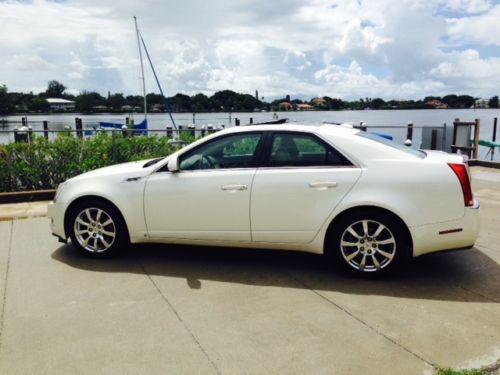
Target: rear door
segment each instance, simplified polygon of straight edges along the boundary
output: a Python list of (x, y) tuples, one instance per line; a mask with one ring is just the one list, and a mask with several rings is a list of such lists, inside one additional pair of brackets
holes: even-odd
[(333, 210), (359, 178), (361, 171), (330, 145), (314, 134), (302, 132), (273, 132), (268, 135), (264, 167), (257, 169), (252, 187), (251, 200), (251, 232), (253, 241), (276, 243), (307, 243), (313, 240), (322, 225)]

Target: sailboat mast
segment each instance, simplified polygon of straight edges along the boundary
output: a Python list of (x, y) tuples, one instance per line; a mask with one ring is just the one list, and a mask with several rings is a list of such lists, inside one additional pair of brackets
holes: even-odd
[(133, 16), (136, 30), (136, 34), (138, 46), (140, 62), (141, 72), (141, 76), (143, 92), (144, 104), (144, 118), (147, 119), (147, 105), (146, 92), (145, 79), (143, 63), (142, 54), (142, 50), (139, 37), (139, 30), (138, 28), (136, 16)]

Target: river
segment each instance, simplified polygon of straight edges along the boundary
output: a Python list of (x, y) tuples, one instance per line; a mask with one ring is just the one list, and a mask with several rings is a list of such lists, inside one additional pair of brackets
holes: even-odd
[[(418, 147), (421, 135), (420, 127), (440, 127), (444, 124), (451, 126), (455, 118), (466, 121), (480, 120), (480, 139), (488, 140), (492, 139), (494, 117), (500, 117), (500, 109), (435, 109), (433, 110), (373, 110), (351, 111), (315, 111), (293, 112), (277, 112), (278, 118), (288, 118), (290, 122), (308, 123), (315, 124), (325, 121), (332, 122), (350, 123), (356, 125), (363, 121), (368, 127), (385, 127), (377, 130), (393, 135), (395, 140), (400, 142), (404, 141), (406, 130), (395, 128), (411, 122), (415, 125), (414, 146)], [(126, 114), (107, 114), (85, 115), (71, 113), (73, 114), (55, 114), (27, 115), (29, 125), (35, 130), (42, 130), (42, 122), (46, 119), (49, 123), (49, 129), (63, 129), (66, 125), (75, 128), (75, 117), (81, 117), (84, 128), (91, 128), (98, 125), (99, 121), (110, 121), (124, 123)], [(222, 125), (229, 126), (234, 126), (236, 118), (240, 119), (242, 125), (247, 124), (252, 117), (254, 123), (271, 120), (273, 113), (267, 112), (255, 112), (251, 113), (196, 113), (194, 120), (197, 128), (211, 124), (215, 127)], [(164, 130), (167, 125), (171, 125), (168, 115), (163, 113), (148, 114), (149, 129), (154, 130)], [(4, 123), (0, 122), (0, 130), (12, 130), (20, 125), (22, 115), (3, 117)], [(172, 115), (178, 125), (186, 126), (193, 123), (193, 113), (176, 113)], [(6, 143), (13, 139), (13, 135), (3, 132), (0, 136), (0, 143)], [(488, 149), (480, 146), (479, 157), (484, 159)], [(143, 117), (140, 113), (132, 115), (136, 123), (140, 122)], [(496, 150), (495, 160), (500, 160), (500, 151)], [(500, 131), (496, 141), (500, 140)]]

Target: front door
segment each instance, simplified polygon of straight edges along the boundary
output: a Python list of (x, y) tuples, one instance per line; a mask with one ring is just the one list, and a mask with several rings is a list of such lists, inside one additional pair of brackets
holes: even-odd
[(234, 134), (213, 139), (179, 156), (179, 172), (160, 171), (151, 175), (146, 184), (144, 195), (144, 208), (148, 234), (152, 238), (167, 238), (207, 240), (250, 241), (250, 225), (249, 210), (252, 181), (256, 172), (257, 154), (260, 147), (262, 135), (259, 131), (254, 133)]

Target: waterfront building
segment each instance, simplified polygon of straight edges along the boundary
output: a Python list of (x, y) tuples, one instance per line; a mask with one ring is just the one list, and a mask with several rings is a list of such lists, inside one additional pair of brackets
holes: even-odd
[(50, 108), (50, 110), (55, 111), (74, 111), (75, 109), (75, 102), (70, 100), (59, 98), (50, 98), (46, 99), (49, 104)]

